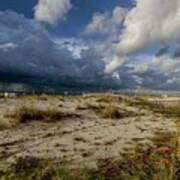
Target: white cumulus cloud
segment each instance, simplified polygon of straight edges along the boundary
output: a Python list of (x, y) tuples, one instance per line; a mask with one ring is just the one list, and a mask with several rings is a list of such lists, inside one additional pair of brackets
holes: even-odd
[(136, 5), (128, 14), (124, 24), (124, 28), (123, 32), (120, 37), (120, 41), (117, 47), (118, 53), (121, 55), (125, 55), (133, 53), (151, 45), (156, 44), (166, 43), (170, 41), (176, 40), (180, 34), (180, 1), (178, 0), (136, 0)]
[(119, 27), (122, 23), (125, 18), (126, 15), (128, 11), (127, 9), (118, 6), (113, 9), (112, 13), (108, 12), (100, 13), (95, 13), (92, 18), (92, 21), (86, 26), (85, 30), (85, 34), (93, 34), (97, 33), (104, 34), (111, 34), (111, 35), (116, 32), (119, 31)]
[[(178, 40), (180, 36), (180, 1), (178, 0), (135, 0), (135, 7), (131, 9), (127, 15), (123, 25), (124, 27), (120, 36), (119, 41), (116, 46), (116, 52), (119, 57), (130, 55), (152, 45), (156, 44), (160, 44), (167, 43)], [(116, 65), (112, 71), (119, 67), (117, 62)]]
[(109, 74), (112, 73), (117, 66), (119, 67), (119, 66), (123, 65), (124, 61), (125, 63), (125, 58), (119, 58), (118, 56), (114, 56), (113, 59), (110, 64), (108, 64), (105, 68), (105, 73)]
[(37, 5), (36, 5), (34, 9), (35, 11), (34, 13), (35, 19), (41, 22), (45, 22), (50, 24), (54, 24), (59, 20), (60, 20), (64, 19), (64, 15), (72, 8), (72, 5), (70, 0), (39, 0)]

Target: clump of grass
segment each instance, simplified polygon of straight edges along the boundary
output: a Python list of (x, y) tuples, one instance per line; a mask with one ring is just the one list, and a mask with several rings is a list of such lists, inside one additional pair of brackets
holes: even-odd
[(27, 169), (31, 172), (34, 169), (39, 168), (37, 167), (41, 166), (41, 162), (40, 159), (39, 159), (35, 157), (28, 156), (26, 157), (22, 157), (18, 158), (14, 164), (12, 165), (12, 169), (14, 173), (19, 173), (24, 171), (24, 173)]
[(91, 110), (95, 112), (96, 113), (100, 111), (106, 107), (102, 104), (98, 103), (86, 102), (85, 104), (81, 105), (77, 105), (76, 110)]
[(106, 107), (105, 109), (100, 112), (101, 113), (100, 115), (104, 118), (114, 119), (118, 119), (126, 117), (128, 117), (128, 113), (126, 111), (122, 110), (119, 109), (121, 108), (114, 106), (109, 106), (111, 107)]
[(127, 110), (123, 109), (116, 105), (100, 103), (93, 103), (95, 102), (91, 103), (87, 102), (82, 106), (83, 105), (78, 105), (76, 108), (76, 110), (90, 110), (92, 111), (97, 115), (102, 118), (113, 119), (117, 119), (133, 116), (137, 115), (136, 114)]
[(26, 180), (24, 179), (33, 180), (83, 180), (95, 180), (93, 179), (101, 180), (101, 178), (97, 171), (93, 169), (84, 169), (86, 168), (76, 170), (72, 169), (70, 169), (67, 163), (63, 161), (58, 163), (52, 160), (47, 160), (39, 159), (35, 157), (25, 157), (21, 158), (18, 158), (16, 162), (5, 172), (0, 177), (0, 178), (4, 179), (13, 180), (19, 179), (17, 180)]
[[(61, 161), (47, 160), (39, 159), (35, 157), (28, 157), (18, 158), (16, 162), (10, 167), (0, 175), (0, 179), (19, 180), (26, 180), (24, 179), (33, 180), (73, 180), (146, 180), (180, 180), (180, 159), (178, 158), (177, 149), (178, 151), (177, 137), (171, 133), (167, 133), (161, 134), (160, 133), (155, 135), (154, 140), (155, 146), (150, 148), (142, 149), (138, 146), (134, 152), (135, 153), (128, 154), (124, 154), (122, 159), (114, 159), (112, 158), (99, 160), (97, 163), (97, 168), (78, 168), (74, 169), (70, 168), (69, 163)], [(88, 154), (84, 154), (85, 156)]]
[(109, 103), (107, 104), (114, 102), (119, 103), (123, 101), (123, 98), (121, 96), (113, 95), (103, 95), (96, 99), (96, 102), (101, 103)]
[(180, 107), (179, 106), (177, 107), (170, 107), (162, 108), (156, 111), (158, 112), (165, 115), (166, 117), (175, 118), (180, 118)]
[(15, 126), (16, 126), (17, 122), (16, 121), (12, 116), (12, 114), (8, 111), (7, 110), (5, 114), (0, 117), (0, 130), (3, 130), (11, 128)]
[(168, 118), (180, 118), (180, 107), (178, 106), (173, 106), (167, 107), (160, 103), (157, 102), (159, 101), (150, 101), (145, 98), (142, 98), (140, 97), (133, 100), (129, 101), (128, 100), (128, 105), (133, 106), (140, 107), (140, 108), (149, 110), (155, 113), (160, 114)]
[(112, 105), (108, 106), (104, 109), (101, 111), (100, 112), (100, 116), (104, 118), (114, 119), (118, 119), (128, 117), (131, 115), (130, 112), (127, 111), (122, 109), (117, 106), (113, 106)]
[(4, 98), (4, 94), (0, 93), (0, 99), (3, 99)]
[(180, 180), (180, 159), (178, 153), (179, 144), (177, 144), (178, 137), (170, 133), (163, 133), (161, 134), (156, 134), (153, 140), (155, 146), (144, 150), (140, 147), (137, 147), (133, 154), (123, 154), (123, 158), (119, 160), (115, 159), (111, 159), (101, 160), (98, 163), (98, 169), (101, 173), (102, 177), (105, 177), (105, 179), (117, 180), (126, 180), (133, 179), (142, 180), (146, 179), (153, 180)]
[(5, 179), (14, 180), (16, 179), (21, 180), (27, 179), (30, 180), (36, 179), (37, 180), (53, 180), (56, 175), (55, 176), (55, 172), (56, 172), (51, 160), (47, 160), (39, 159), (35, 157), (31, 156), (27, 156), (29, 157), (22, 157), (18, 158), (14, 164), (7, 170), (5, 177)]
[(124, 180), (134, 179), (141, 180), (147, 179), (152, 180), (176, 180), (180, 178), (180, 173), (179, 171), (180, 163), (176, 157), (174, 155), (173, 151), (170, 149), (163, 151), (163, 149), (149, 149), (144, 152), (137, 152), (133, 155), (125, 155), (123, 159), (118, 161), (110, 159), (103, 161), (102, 160), (99, 164), (99, 168), (101, 172), (106, 179), (117, 180), (117, 179)]
[(29, 122), (34, 120), (39, 121), (50, 122), (54, 122), (65, 119), (70, 118), (76, 118), (80, 116), (74, 113), (69, 113), (60, 111), (55, 109), (51, 109), (43, 110), (29, 107), (23, 106), (21, 107), (16, 109), (14, 116), (16, 120), (20, 123), (24, 123)]
[(87, 101), (86, 106), (87, 108), (96, 112), (101, 110), (105, 108), (105, 106), (99, 103), (100, 104), (96, 103), (88, 103)]
[(0, 121), (0, 130), (4, 130), (12, 127), (15, 125), (12, 120), (13, 119), (7, 118), (1, 118)]
[[(15, 164), (14, 164), (5, 172), (1, 176), (2, 179), (7, 179), (12, 180), (16, 179), (21, 180), (27, 179), (32, 180), (34, 179), (39, 180), (78, 180), (134, 180), (173, 180), (180, 180), (180, 160), (177, 156), (177, 150), (178, 146), (175, 142), (176, 138), (168, 134), (161, 136), (160, 134), (155, 138), (164, 142), (164, 145), (157, 143), (155, 147), (147, 148), (146, 150), (142, 150), (139, 146), (133, 153), (129, 154), (124, 154), (123, 158), (119, 159), (112, 159), (114, 158), (99, 160), (97, 163), (97, 169), (89, 168), (80, 168), (74, 169), (70, 168), (69, 163), (65, 162), (60, 162), (58, 163), (52, 160), (44, 160), (33, 157), (18, 158)], [(169, 137), (165, 139), (165, 137)], [(171, 139), (174, 138), (174, 140)]]
[(45, 94), (41, 94), (43, 95), (38, 96), (38, 99), (43, 101), (47, 101), (48, 100), (48, 96)]

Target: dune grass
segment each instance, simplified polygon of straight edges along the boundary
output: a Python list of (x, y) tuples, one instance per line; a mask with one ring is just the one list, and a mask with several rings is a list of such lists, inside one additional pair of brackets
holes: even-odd
[(0, 171), (0, 179), (17, 180), (93, 180), (98, 179), (96, 180), (101, 180), (102, 178), (98, 171), (94, 169), (89, 169), (85, 168), (81, 169), (73, 169), (69, 168), (68, 162), (64, 161), (54, 162), (56, 161), (51, 160), (47, 160), (39, 159), (35, 157), (32, 157), (28, 156), (30, 157), (18, 158), (15, 163), (8, 168)]
[[(6, 169), (0, 170), (0, 179), (5, 180), (180, 180), (180, 158), (179, 151), (180, 147), (179, 136), (178, 134), (165, 132), (167, 133), (156, 133), (153, 139), (154, 145), (153, 147), (142, 150), (141, 147), (137, 147), (133, 153), (129, 154), (123, 154), (123, 157), (118, 160), (117, 158), (103, 159), (97, 161), (97, 168), (86, 168), (72, 169), (69, 162), (63, 162), (60, 160), (46, 160), (33, 157), (28, 157), (18, 158), (14, 164)], [(71, 117), (77, 117), (78, 115), (71, 113), (65, 113), (55, 109), (49, 110), (41, 110), (24, 106), (23, 106), (16, 109), (14, 116), (18, 123), (25, 123), (37, 120), (37, 121), (52, 122), (57, 121)], [(132, 112), (127, 111), (115, 105), (104, 105), (101, 98), (99, 105), (97, 104), (90, 103), (83, 107), (78, 107), (81, 108), (90, 109), (103, 118), (117, 119), (125, 117), (134, 116)], [(136, 101), (129, 102), (130, 105), (137, 106), (141, 108), (151, 110), (152, 112), (161, 114), (166, 117), (178, 118), (180, 116), (178, 107), (168, 108), (163, 106), (149, 101), (145, 99), (136, 99)]]
[(13, 120), (9, 118), (3, 118), (5, 117), (1, 118), (0, 119), (0, 130), (3, 130), (8, 129), (14, 127), (15, 123), (16, 124)]
[(144, 98), (138, 97), (140, 98), (136, 98), (132, 100), (127, 101), (128, 105), (132, 106), (139, 107), (142, 109), (146, 109), (152, 111), (154, 113), (160, 114), (164, 116), (164, 117), (171, 118), (180, 118), (180, 106), (165, 106), (157, 101), (151, 101), (146, 98)]
[(61, 120), (63, 120), (69, 118), (76, 118), (80, 116), (74, 113), (67, 112), (63, 112), (59, 110), (53, 109), (48, 109), (44, 110), (38, 109), (31, 107), (26, 106), (22, 106), (22, 107), (17, 108), (14, 115), (15, 119), (17, 119), (17, 122), (22, 123), (24, 123), (29, 122), (34, 120), (38, 121), (51, 122), (55, 122)]
[(0, 119), (0, 130), (3, 130), (7, 129), (12, 128), (22, 123), (26, 123), (34, 121), (39, 121), (47, 123), (51, 123), (72, 118), (78, 118), (81, 116), (75, 113), (65, 112), (59, 110), (53, 109), (42, 110), (31, 107), (21, 106), (23, 107), (18, 107), (13, 114), (9, 114), (4, 117)]
[(30, 157), (18, 158), (14, 164), (8, 168), (0, 171), (0, 179), (17, 180), (57, 180), (180, 180), (180, 158), (177, 153), (178, 152), (179, 144), (177, 144), (177, 137), (170, 133), (166, 133), (164, 134), (156, 134), (154, 138), (154, 147), (146, 148), (146, 150), (142, 150), (141, 147), (137, 147), (134, 153), (128, 154), (124, 154), (122, 159), (112, 159), (114, 158), (98, 160), (97, 164), (97, 168), (86, 168), (72, 169), (69, 162), (55, 160), (47, 160), (39, 159), (35, 157)]
[(132, 116), (136, 116), (134, 115), (136, 114), (125, 109), (121, 108), (118, 106), (112, 105), (108, 105), (110, 106), (106, 106), (106, 108), (104, 108), (101, 112), (100, 110), (99, 114), (102, 118), (115, 119), (119, 119), (128, 117)]
[(94, 102), (87, 102), (83, 104), (85, 105), (77, 105), (76, 110), (89, 110), (95, 113), (98, 117), (106, 119), (120, 119), (122, 118), (136, 116), (136, 114), (134, 112), (127, 110), (124, 108), (123, 108), (117, 104), (116, 103), (114, 104), (107, 99), (107, 102), (104, 96), (102, 100), (102, 98), (96, 100), (98, 101)]

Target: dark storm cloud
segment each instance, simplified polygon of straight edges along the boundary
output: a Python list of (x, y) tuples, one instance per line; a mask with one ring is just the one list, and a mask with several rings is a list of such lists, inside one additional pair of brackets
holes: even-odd
[[(63, 74), (70, 70), (74, 71), (73, 65), (72, 58), (69, 53), (65, 50), (61, 49), (62, 50), (55, 50), (54, 45), (45, 29), (41, 25), (35, 21), (24, 18), (24, 16), (16, 14), (15, 12), (0, 12), (0, 42), (1, 46), (2, 46), (8, 43), (14, 44), (17, 47), (13, 48), (6, 48), (6, 51), (1, 50), (0, 55), (1, 66), (8, 70), (9, 69), (17, 70), (25, 72), (28, 74), (56, 73)], [(73, 71), (69, 73), (74, 73)]]
[(112, 85), (117, 88), (136, 88), (139, 86), (150, 88), (167, 89), (180, 88), (179, 73), (180, 75), (180, 62), (178, 58), (174, 59), (169, 57), (161, 56), (168, 51), (168, 47), (161, 49), (156, 57), (156, 59), (143, 64), (141, 63), (135, 63), (136, 61), (132, 57), (123, 64), (117, 69), (116, 74), (110, 75), (104, 74), (105, 64), (103, 60), (104, 56), (101, 51), (97, 49), (97, 44), (94, 42), (93, 46), (80, 42), (77, 39), (64, 41), (59, 40), (59, 42), (55, 41), (41, 24), (34, 20), (25, 18), (25, 17), (14, 12), (7, 11), (5, 12), (0, 12), (0, 80), (15, 81), (31, 82), (44, 83), (53, 83), (57, 85), (64, 83), (75, 82), (74, 86), (80, 83), (88, 83), (88, 89), (94, 83), (98, 88), (104, 85)]
[(180, 47), (177, 47), (174, 52), (173, 54), (173, 58), (179, 58), (180, 56)]
[[(95, 83), (99, 81), (104, 81), (104, 83), (109, 84), (106, 80), (110, 80), (111, 83), (113, 83), (113, 79), (109, 76), (104, 75), (103, 72), (105, 64), (101, 59), (102, 57), (96, 52), (94, 48), (90, 47), (82, 48), (82, 47), (78, 49), (78, 44), (76, 45), (72, 44), (68, 41), (61, 44), (56, 43), (43, 26), (35, 20), (27, 19), (22, 15), (20, 15), (14, 12), (7, 11), (5, 12), (0, 12), (0, 68), (1, 80), (10, 77), (18, 77), (19, 82), (23, 77), (34, 77), (34, 79), (42, 77), (42, 82), (45, 79), (53, 78), (53, 81), (57, 82), (61, 79), (66, 77), (83, 82), (91, 83)], [(73, 53), (79, 56), (75, 58), (71, 50), (78, 51)], [(77, 46), (76, 50), (73, 46)]]
[(161, 48), (160, 48), (156, 54), (156, 57), (159, 57), (167, 54), (170, 48), (169, 46), (165, 46)]
[(3, 66), (7, 70), (10, 69), (22, 71), (28, 74), (35, 74), (39, 75), (43, 74), (50, 74), (65, 75), (69, 74), (73, 75), (78, 73), (77, 67), (71, 54), (67, 49), (61, 48), (57, 48), (56, 44), (50, 38), (48, 33), (39, 23), (34, 20), (30, 20), (25, 18), (25, 17), (14, 12), (5, 12), (0, 12), (0, 35), (1, 33), (0, 40), (0, 59), (1, 67)]

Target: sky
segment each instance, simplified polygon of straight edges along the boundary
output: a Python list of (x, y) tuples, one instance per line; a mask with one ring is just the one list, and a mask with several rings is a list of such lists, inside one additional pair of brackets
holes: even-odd
[[(57, 23), (55, 27), (48, 26), (48, 28), (51, 32), (52, 33), (57, 35), (58, 36), (62, 37), (66, 36), (67, 37), (78, 36), (79, 33), (83, 30), (84, 26), (90, 22), (93, 14), (97, 12), (99, 12), (112, 11), (114, 7), (118, 6), (119, 4), (123, 7), (129, 7), (133, 4), (128, 0), (110, 0), (112, 1), (104, 0), (90, 0), (92, 1), (86, 0), (73, 0), (73, 6), (71, 10), (66, 16), (64, 21), (58, 24)], [(34, 8), (37, 4), (38, 0), (19, 0), (13, 1), (11, 0), (8, 0), (0, 2), (0, 10), (3, 11), (7, 10), (11, 10), (23, 15), (28, 18), (33, 18), (34, 16)]]
[(171, 90), (175, 91), (180, 90), (180, 48), (179, 44), (180, 30), (180, 0), (110, 0), (45, 0), (8, 0), (0, 2), (0, 81), (10, 83), (14, 82), (34, 84), (56, 85), (61, 86), (65, 84), (71, 84), (79, 86), (85, 84), (87, 88), (93, 86), (99, 88), (105, 86), (122, 89), (124, 88), (133, 89), (141, 88), (164, 90)]

